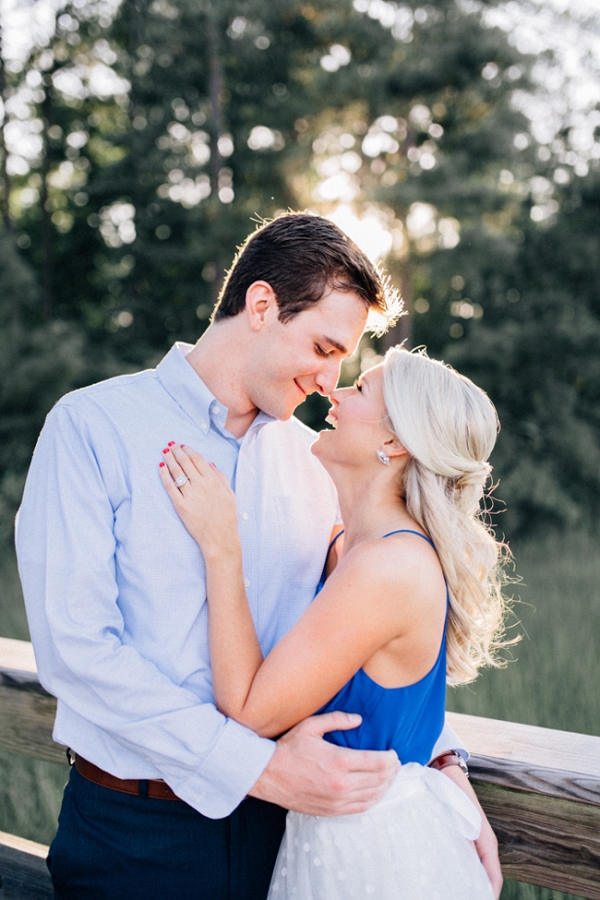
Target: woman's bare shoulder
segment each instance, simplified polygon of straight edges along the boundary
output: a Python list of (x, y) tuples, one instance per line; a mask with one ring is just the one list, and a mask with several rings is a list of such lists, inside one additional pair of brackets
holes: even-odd
[(396, 605), (400, 599), (409, 604), (425, 602), (429, 594), (435, 601), (444, 585), (444, 578), (436, 552), (429, 542), (414, 534), (401, 533), (396, 535), (361, 542), (349, 550), (340, 561), (334, 573), (338, 578), (369, 593), (375, 601), (384, 602), (389, 597)]

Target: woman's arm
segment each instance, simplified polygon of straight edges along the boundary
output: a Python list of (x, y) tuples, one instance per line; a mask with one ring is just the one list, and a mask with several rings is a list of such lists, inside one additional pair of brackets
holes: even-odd
[[(203, 552), (207, 573), (207, 593), (209, 608), (209, 634), (215, 698), (219, 710), (263, 736), (276, 736), (318, 710), (384, 645), (402, 634), (403, 621), (410, 626), (412, 617), (418, 613), (402, 600), (419, 595), (422, 555), (430, 550), (416, 545), (400, 567), (397, 555), (377, 541), (363, 543), (346, 555), (295, 627), (277, 644), (263, 662), (244, 588), (234, 495), (222, 474), (192, 451), (172, 448), (172, 457), (161, 470), (163, 481), (181, 518)], [(173, 481), (182, 471), (190, 480), (179, 490)]]
[[(244, 718), (244, 714), (248, 715), (247, 703), (254, 686), (255, 677), (263, 664), (263, 655), (259, 644), (244, 585), (241, 547), (235, 531), (235, 540), (230, 540), (230, 546), (219, 549), (211, 543), (204, 554), (207, 588), (209, 641), (215, 703), (220, 711), (255, 730), (254, 724)], [(282, 733), (286, 728), (276, 727), (274, 735)], [(334, 536), (343, 529), (338, 525), (334, 530)], [(226, 485), (224, 477), (217, 472), (222, 481)], [(291, 725), (297, 724), (298, 719), (293, 721)], [(270, 695), (270, 701), (276, 699)], [(224, 496), (223, 500), (231, 499)]]
[(498, 840), (480, 803), (478, 798), (467, 777), (458, 766), (450, 766), (443, 769), (443, 774), (447, 776), (465, 792), (471, 801), (478, 809), (481, 815), (482, 827), (479, 837), (474, 841), (477, 852), (490, 880), (494, 893), (494, 897), (498, 900), (502, 888), (503, 878), (498, 853)]
[[(263, 661), (263, 657), (248, 603), (243, 580), (242, 553), (237, 526), (237, 512), (235, 496), (223, 474), (212, 464), (208, 464), (201, 455), (188, 448), (172, 445), (160, 468), (161, 479), (182, 521), (201, 549), (205, 562), (207, 599), (209, 606), (209, 642), (215, 704), (219, 710), (232, 718), (243, 708), (252, 680)], [(179, 489), (173, 480), (186, 475), (188, 481)]]

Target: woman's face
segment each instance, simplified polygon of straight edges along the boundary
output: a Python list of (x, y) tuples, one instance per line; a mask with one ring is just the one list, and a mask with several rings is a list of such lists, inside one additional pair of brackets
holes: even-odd
[(332, 404), (327, 420), (335, 429), (321, 431), (318, 439), (313, 446), (313, 452), (324, 462), (328, 459), (339, 463), (358, 464), (364, 461), (370, 463), (377, 461), (376, 454), (378, 449), (385, 449), (385, 443), (394, 437), (390, 430), (383, 395), (383, 364), (371, 368), (358, 379), (352, 387), (335, 390), (330, 396)]

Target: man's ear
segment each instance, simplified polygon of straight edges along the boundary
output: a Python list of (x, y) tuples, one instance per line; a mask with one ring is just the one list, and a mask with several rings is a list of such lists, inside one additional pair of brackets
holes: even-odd
[(256, 281), (251, 284), (247, 290), (246, 295), (246, 304), (245, 308), (251, 330), (255, 331), (259, 331), (263, 328), (268, 316), (274, 313), (278, 316), (278, 307), (275, 293), (270, 284), (264, 281)]

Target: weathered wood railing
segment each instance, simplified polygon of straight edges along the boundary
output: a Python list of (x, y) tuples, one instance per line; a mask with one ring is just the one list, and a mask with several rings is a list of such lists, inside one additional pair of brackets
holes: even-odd
[[(499, 839), (504, 875), (510, 878), (575, 894), (594, 900), (600, 900), (600, 738), (457, 714), (449, 714), (450, 722), (471, 752), (470, 768), (473, 784)], [(0, 748), (33, 757), (66, 764), (64, 749), (50, 738), (56, 701), (39, 685), (31, 644), (0, 638)], [(36, 900), (52, 896), (44, 864), (45, 847), (0, 832), (0, 867), (5, 897)]]

